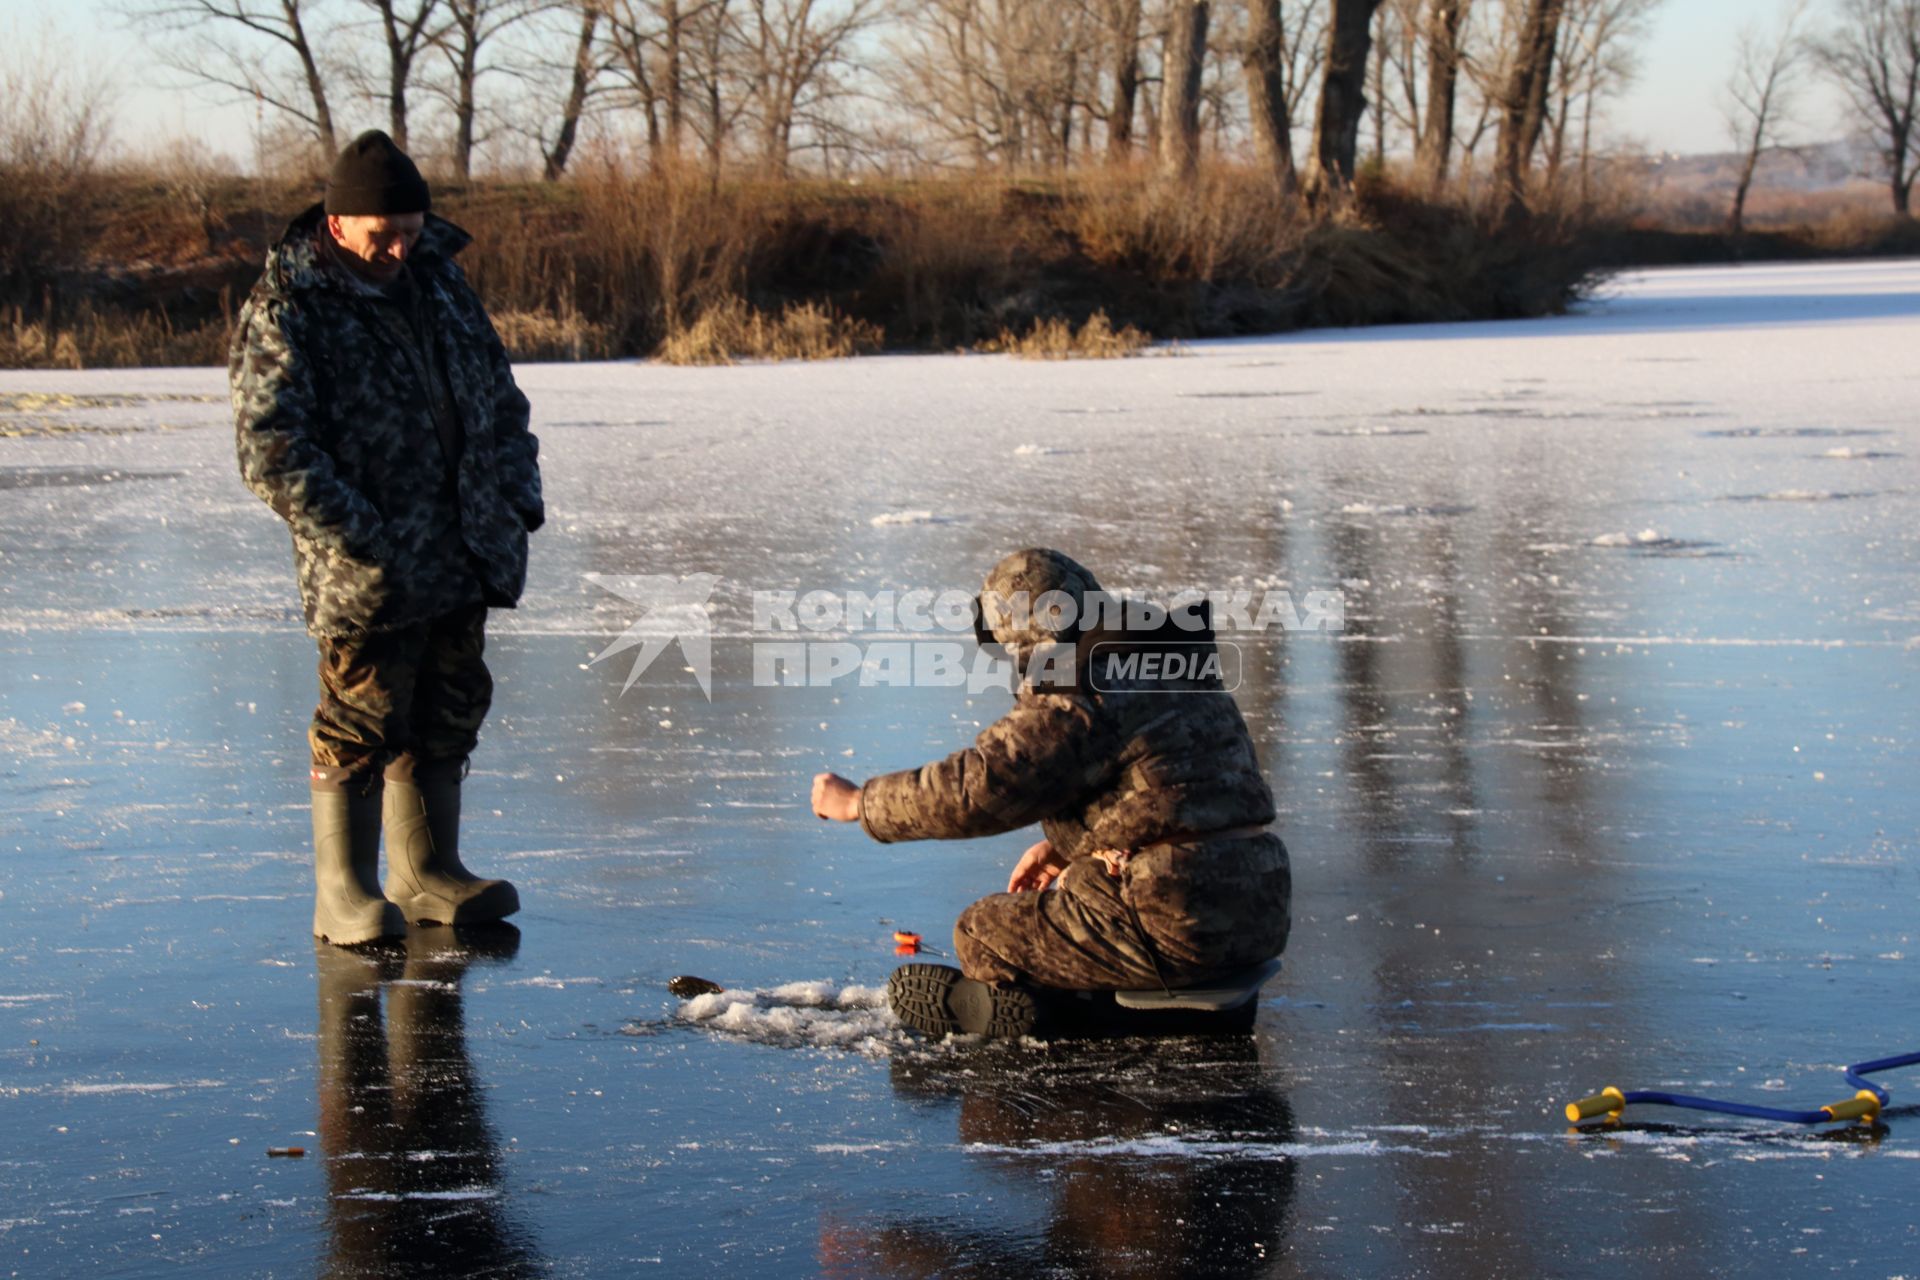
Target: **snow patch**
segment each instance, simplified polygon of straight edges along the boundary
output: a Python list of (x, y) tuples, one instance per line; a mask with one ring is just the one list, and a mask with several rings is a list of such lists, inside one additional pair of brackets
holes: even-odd
[(223, 1087), (226, 1082), (221, 1080), (200, 1079), (176, 1082), (129, 1082), (87, 1083), (73, 1082), (54, 1087), (53, 1093), (68, 1096), (97, 1096), (131, 1094), (155, 1094), (181, 1090), (216, 1088)]
[(1339, 509), (1342, 515), (1375, 515), (1395, 517), (1447, 517), (1467, 514), (1475, 509), (1471, 506), (1455, 504), (1380, 504), (1365, 502), (1351, 502)]
[(1602, 534), (1590, 539), (1590, 545), (1604, 547), (1619, 547), (1657, 545), (1672, 541), (1655, 529), (1650, 527), (1637, 534), (1618, 532)]
[(932, 510), (913, 510), (883, 513), (871, 517), (869, 524), (873, 527), (882, 527), (949, 524), (956, 522), (956, 517), (937, 515)]
[(1728, 500), (1738, 502), (1785, 502), (1806, 503), (1845, 501), (1875, 496), (1871, 491), (1840, 491), (1786, 488), (1763, 493), (1731, 495)]
[(1624, 549), (1650, 555), (1686, 555), (1723, 554), (1716, 551), (1718, 544), (1709, 541), (1680, 538), (1665, 534), (1651, 526), (1636, 533), (1614, 531), (1601, 534), (1590, 539), (1587, 545), (1601, 548)]
[(1202, 1161), (1227, 1159), (1285, 1161), (1323, 1157), (1366, 1157), (1400, 1154), (1449, 1159), (1448, 1152), (1413, 1146), (1390, 1144), (1371, 1138), (1326, 1142), (1260, 1142), (1203, 1132), (1187, 1134), (1164, 1134), (1133, 1138), (1103, 1137), (1080, 1140), (1024, 1144), (968, 1143), (963, 1148), (971, 1153), (1070, 1158), (1101, 1157), (1129, 1157), (1141, 1159), (1178, 1159)]
[(684, 1022), (764, 1043), (788, 1046), (852, 1049), (866, 1054), (885, 1054), (893, 1045), (906, 1043), (905, 1033), (888, 1007), (885, 988), (818, 982), (791, 982), (768, 990), (732, 989), (697, 996), (681, 1004), (676, 1016)]
[(337, 1199), (385, 1202), (414, 1201), (472, 1201), (497, 1199), (499, 1194), (495, 1189), (477, 1186), (468, 1188), (434, 1191), (416, 1191), (400, 1193), (368, 1191), (353, 1191), (341, 1194)]

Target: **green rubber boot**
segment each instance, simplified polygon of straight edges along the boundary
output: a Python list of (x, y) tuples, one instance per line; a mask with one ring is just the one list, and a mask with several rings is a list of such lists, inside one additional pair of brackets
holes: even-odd
[(477, 878), (460, 861), (458, 847), (463, 761), (416, 767), (405, 759), (387, 770), (383, 815), (388, 855), (388, 874), (384, 887), (387, 898), (397, 904), (409, 924), (463, 925), (503, 919), (519, 910), (517, 890), (506, 880)]
[(311, 790), (316, 889), (313, 935), (337, 946), (354, 946), (405, 933), (405, 923), (399, 908), (382, 896), (377, 886), (382, 800), (378, 787), (359, 792), (335, 789)]
[(934, 1039), (961, 1033), (996, 1038), (1013, 1038), (1033, 1034), (1042, 1028), (1041, 1010), (1031, 991), (1016, 984), (993, 985), (966, 978), (960, 970), (939, 964), (911, 963), (895, 968), (888, 983), (889, 1008), (902, 1023)]

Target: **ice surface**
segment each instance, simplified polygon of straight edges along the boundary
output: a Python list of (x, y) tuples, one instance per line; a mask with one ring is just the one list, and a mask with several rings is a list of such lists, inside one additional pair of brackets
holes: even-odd
[[(994, 357), (889, 357), (834, 364), (677, 369), (635, 364), (525, 367), (551, 503), (524, 604), (491, 627), (495, 706), (468, 785), (467, 860), (520, 885), (519, 936), (419, 939), (398, 954), (356, 958), (311, 944), (304, 732), (315, 692), (283, 528), (237, 481), (220, 370), (0, 373), (0, 1271), (31, 1275), (1338, 1275), (1890, 1274), (1911, 1270), (1919, 1073), (1895, 1073), (1885, 1130), (1810, 1136), (1656, 1111), (1606, 1134), (1566, 1137), (1559, 1107), (1608, 1083), (1814, 1106), (1837, 1098), (1835, 1064), (1914, 1049), (1916, 664), (1920, 664), (1920, 263), (1672, 271), (1624, 278), (1584, 314), (1548, 321), (1368, 330), (1189, 345), (1169, 359), (1049, 364)], [(754, 688), (753, 592), (974, 588), (999, 554), (1034, 542), (1065, 546), (1117, 589), (1344, 591), (1347, 632), (1245, 636), (1241, 702), (1273, 783), (1297, 878), (1293, 943), (1249, 1041), (1067, 1045), (916, 1042), (879, 1002), (899, 928), (944, 952), (956, 912), (1001, 884), (1030, 832), (960, 845), (880, 846), (806, 813), (806, 783), (822, 767), (861, 777), (945, 754), (1000, 712), (1005, 695), (957, 688)], [(635, 617), (588, 576), (714, 573), (711, 702), (674, 648), (622, 696), (625, 663), (590, 663)], [(692, 970), (736, 989), (683, 1006), (664, 983)]]

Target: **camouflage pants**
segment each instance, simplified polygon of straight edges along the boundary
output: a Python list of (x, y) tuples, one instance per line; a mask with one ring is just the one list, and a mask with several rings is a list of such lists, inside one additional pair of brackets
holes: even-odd
[(371, 785), (373, 777), (396, 761), (404, 771), (415, 763), (464, 761), (472, 752), (491, 702), (493, 683), (483, 658), (486, 607), (475, 605), (399, 630), (344, 637), (324, 637), (319, 640), (321, 697), (309, 729), (313, 785), (327, 788)]
[(1289, 933), (1291, 883), (1287, 851), (1277, 836), (1262, 835), (1149, 848), (1133, 856), (1115, 878), (1097, 858), (1076, 859), (1048, 891), (992, 895), (965, 909), (954, 929), (956, 953), (967, 976), (983, 981), (1016, 981), (1062, 990), (1125, 990), (1188, 986), (1282, 953)]

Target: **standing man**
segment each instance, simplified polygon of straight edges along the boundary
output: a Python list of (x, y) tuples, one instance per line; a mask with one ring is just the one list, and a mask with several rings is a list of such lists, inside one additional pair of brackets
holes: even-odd
[[(343, 947), (405, 932), (405, 922), (459, 924), (501, 919), (519, 908), (511, 883), (472, 876), (457, 855), (461, 786), (493, 689), (482, 655), (487, 609), (515, 606), (525, 583), (528, 535), (545, 520), (535, 438), (528, 430), (529, 409), (490, 321), (454, 258), (471, 237), (430, 212), (429, 186), (387, 134), (369, 130), (344, 148), (330, 171), (325, 200), (296, 217), (272, 251), (235, 327), (229, 367), (240, 471), (247, 486), (289, 524), (306, 622), (319, 644), (320, 699), (309, 730), (316, 893), (313, 933)], [(384, 887), (376, 878), (383, 825), (390, 864)]]

